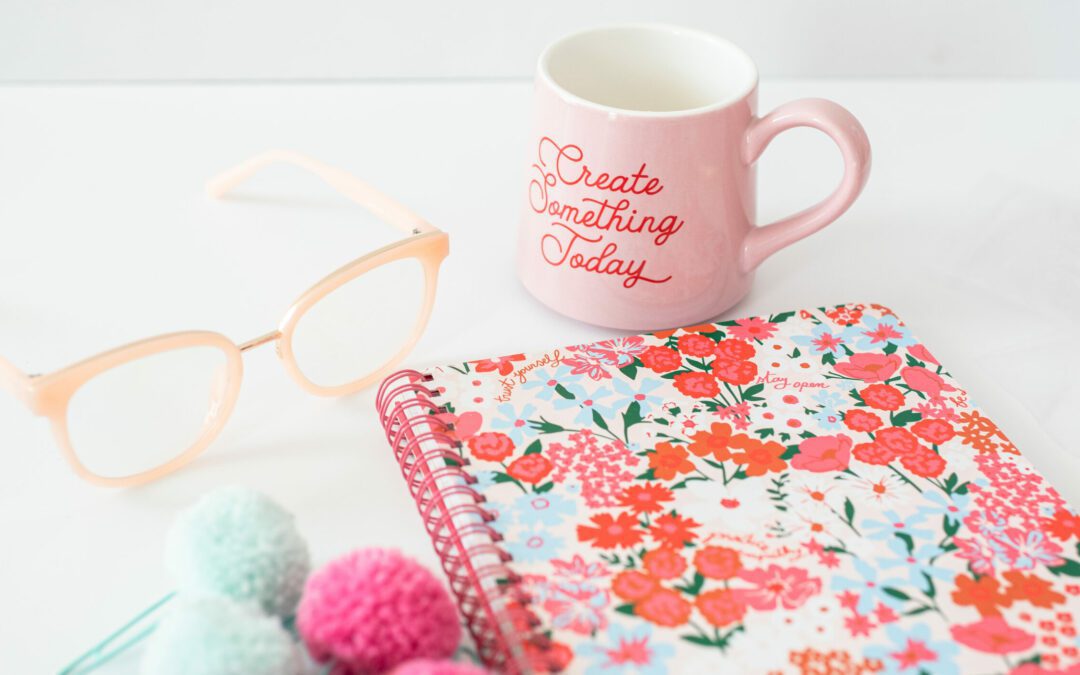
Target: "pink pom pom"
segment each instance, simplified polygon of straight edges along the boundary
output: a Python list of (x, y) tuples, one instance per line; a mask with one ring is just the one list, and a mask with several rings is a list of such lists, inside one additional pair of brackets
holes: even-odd
[(461, 629), (453, 602), (440, 582), (420, 564), (396, 551), (373, 548), (357, 550), (327, 564), (308, 579), (297, 613), (297, 627), (313, 658), (320, 662), (334, 661), (334, 675), (355, 675), (384, 672), (412, 659), (445, 659), (453, 654), (461, 638)]
[(416, 659), (403, 664), (392, 671), (391, 675), (489, 675), (489, 671), (472, 664), (447, 660)]

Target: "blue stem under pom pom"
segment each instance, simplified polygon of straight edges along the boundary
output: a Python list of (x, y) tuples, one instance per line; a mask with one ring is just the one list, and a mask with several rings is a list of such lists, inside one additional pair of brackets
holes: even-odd
[[(143, 640), (153, 632), (158, 622), (158, 613), (177, 593), (171, 592), (156, 602), (60, 671), (59, 675), (77, 675), (91, 672), (105, 665), (113, 658)], [(111, 646), (118, 642), (117, 646)]]

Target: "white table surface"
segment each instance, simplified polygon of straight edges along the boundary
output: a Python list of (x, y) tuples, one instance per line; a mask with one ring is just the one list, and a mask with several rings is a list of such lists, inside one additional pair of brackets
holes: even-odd
[[(452, 234), (430, 329), (406, 363), (417, 366), (585, 341), (612, 332), (564, 319), (534, 303), (515, 280), (512, 255), (529, 131), (529, 84), (503, 83), (436, 84), (0, 87), (0, 353), (30, 372), (45, 372), (130, 340), (174, 330), (211, 328), (241, 342), (273, 328), (294, 297), (331, 269), (393, 236), (312, 178), (289, 168), (270, 172), (243, 189), (248, 198), (215, 204), (202, 193), (205, 178), (270, 146), (301, 150), (367, 178)], [(1080, 325), (1080, 83), (981, 81), (765, 81), (761, 109), (804, 95), (826, 96), (847, 105), (864, 123), (874, 148), (874, 167), (863, 198), (832, 227), (766, 262), (751, 294), (728, 315), (749, 315), (845, 301), (876, 301), (892, 306), (1074, 504), (1080, 503), (1080, 454), (1072, 424), (1080, 415), (1080, 358), (1074, 343)], [(305, 395), (284, 373), (270, 349), (248, 354), (244, 389), (229, 428), (202, 458), (178, 474), (142, 489), (114, 490), (91, 487), (74, 476), (54, 445), (45, 422), (0, 396), (0, 672), (36, 673), (54, 670), (172, 587), (161, 562), (164, 535), (175, 512), (218, 484), (241, 483), (263, 490), (294, 511), (319, 563), (360, 545), (394, 546), (434, 565), (434, 557), (376, 424), (370, 391), (342, 401)], [(830, 191), (840, 172), (838, 152), (814, 131), (799, 130), (780, 136), (761, 161), (760, 213), (768, 221), (803, 207)], [(132, 673), (134, 658), (112, 670)]]

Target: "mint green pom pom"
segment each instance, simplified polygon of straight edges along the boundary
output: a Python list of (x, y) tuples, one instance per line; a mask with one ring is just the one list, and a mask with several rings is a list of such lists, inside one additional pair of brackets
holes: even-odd
[(141, 674), (148, 675), (295, 675), (300, 671), (300, 658), (295, 644), (278, 619), (261, 614), (253, 608), (223, 597), (206, 596), (180, 598), (158, 626), (148, 642), (141, 663)]
[(217, 595), (255, 604), (269, 614), (285, 618), (294, 614), (310, 569), (310, 560), (307, 545), (296, 529), (293, 517), (275, 502), (258, 492), (242, 487), (226, 487), (213, 491), (179, 514), (168, 536), (166, 544), (166, 563), (182, 594), (200, 594)]

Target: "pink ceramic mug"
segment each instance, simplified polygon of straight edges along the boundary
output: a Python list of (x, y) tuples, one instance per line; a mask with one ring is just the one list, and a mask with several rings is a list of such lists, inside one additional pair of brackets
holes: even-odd
[[(785, 104), (762, 118), (756, 117), (757, 69), (749, 57), (732, 43), (697, 31), (661, 25), (630, 25), (590, 30), (565, 37), (548, 47), (539, 60), (535, 94), (536, 132), (530, 144), (527, 204), (519, 232), (518, 267), (523, 283), (538, 299), (561, 313), (590, 323), (625, 329), (664, 328), (701, 322), (725, 312), (748, 292), (755, 268), (769, 255), (831, 223), (851, 205), (864, 186), (870, 167), (870, 148), (864, 129), (848, 111), (825, 99), (804, 99)], [(798, 126), (814, 127), (828, 134), (840, 147), (846, 168), (839, 188), (821, 203), (781, 221), (761, 227), (755, 225), (755, 161), (778, 132)]]

